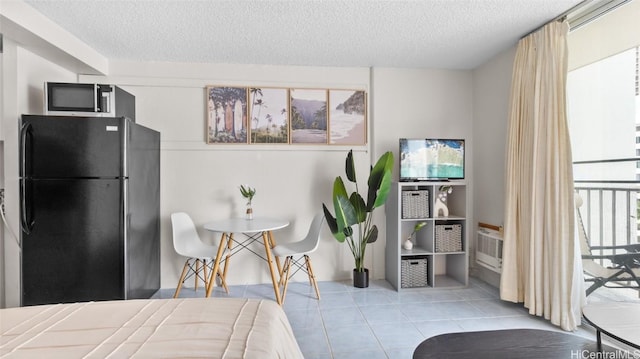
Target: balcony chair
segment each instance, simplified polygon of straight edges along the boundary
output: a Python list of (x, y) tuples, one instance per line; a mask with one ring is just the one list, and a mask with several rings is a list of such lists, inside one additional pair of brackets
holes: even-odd
[[(193, 275), (195, 278), (195, 285), (194, 289), (197, 290), (199, 278), (203, 281), (205, 290), (208, 286), (210, 273), (213, 269), (214, 260), (217, 250), (215, 246), (209, 245), (202, 242), (197, 232), (194, 224), (189, 215), (183, 212), (171, 214), (173, 242), (175, 250), (181, 256), (187, 257), (173, 298), (177, 298), (184, 283), (188, 279)], [(228, 294), (228, 290), (224, 276), (219, 267), (217, 275), (220, 280), (222, 285)]]
[[(577, 229), (581, 245), (581, 249), (583, 270), (585, 274), (585, 282), (594, 282), (586, 291), (587, 296), (597, 289), (603, 286), (609, 288), (631, 288), (640, 290), (640, 244), (633, 244), (613, 246), (591, 246), (584, 227), (580, 212), (580, 208), (583, 202), (579, 194), (575, 194)], [(614, 254), (593, 254), (592, 250), (598, 251), (602, 250), (613, 251)], [(605, 266), (600, 263), (601, 259), (610, 261), (610, 266)]]
[[(287, 257), (281, 269), (279, 286), (282, 286), (282, 303), (284, 303), (289, 279), (300, 270), (306, 272), (309, 278), (310, 284), (314, 286), (318, 301), (320, 296), (315, 276), (312, 269), (311, 261), (308, 254), (316, 250), (319, 244), (321, 227), (325, 219), (323, 213), (319, 213), (314, 216), (307, 234), (302, 240), (295, 242), (276, 245), (272, 250), (274, 255), (278, 257)], [(292, 266), (296, 267), (293, 273), (291, 270)]]

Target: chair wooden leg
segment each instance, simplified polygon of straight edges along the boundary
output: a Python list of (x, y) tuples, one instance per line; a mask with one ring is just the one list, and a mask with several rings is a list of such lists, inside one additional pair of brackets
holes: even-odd
[(280, 279), (281, 283), (284, 279), (283, 285), (282, 283), (283, 288), (282, 291), (281, 300), (282, 304), (284, 304), (290, 273), (291, 263), (293, 258), (291, 256), (287, 256), (289, 257), (286, 257), (283, 269), (283, 274)]
[(200, 259), (196, 258), (195, 261), (195, 276), (194, 274), (195, 280), (194, 287), (194, 291), (197, 291), (198, 285), (198, 275), (200, 271), (201, 262)]
[(187, 259), (184, 264), (182, 273), (179, 280), (176, 290), (174, 294), (174, 298), (177, 298), (180, 292), (183, 282), (185, 279), (186, 274), (189, 267), (189, 259)]
[(316, 279), (312, 269), (311, 263), (310, 259), (308, 255), (304, 255), (306, 265), (307, 269), (307, 273), (309, 277), (310, 283), (314, 286), (318, 300), (320, 300), (320, 296), (318, 287)]
[(218, 268), (217, 277), (207, 271), (211, 270), (212, 272), (214, 266), (215, 260), (210, 260), (208, 263), (206, 259), (202, 259), (203, 263), (204, 263), (203, 267), (204, 277), (205, 288), (209, 288), (215, 284), (216, 278), (220, 278), (220, 284), (224, 289), (227, 294), (229, 293), (228, 287), (224, 278), (222, 268), (220, 267)]
[(279, 270), (280, 279), (278, 285), (280, 287), (284, 285), (284, 279), (285, 281), (284, 274), (286, 273), (284, 273), (290, 263), (288, 258), (289, 257), (285, 258), (285, 261), (280, 271)]
[(304, 266), (304, 271), (307, 273), (309, 281), (309, 285), (312, 286), (313, 284), (313, 278), (312, 273), (309, 269), (309, 258), (307, 255), (303, 255), (304, 262), (305, 268)]
[(221, 285), (225, 290), (228, 295), (229, 291), (222, 271), (220, 267), (218, 270), (218, 276), (220, 279)]
[[(280, 279), (279, 278), (278, 286), (282, 286), (283, 284), (283, 279), (284, 265), (286, 265), (286, 259), (285, 257), (285, 261), (282, 266), (278, 265), (278, 271)], [(278, 258), (277, 256), (276, 258)]]
[(208, 267), (207, 260), (205, 259), (202, 260), (203, 266), (203, 276), (205, 292), (208, 285), (209, 280), (208, 278), (207, 271)]

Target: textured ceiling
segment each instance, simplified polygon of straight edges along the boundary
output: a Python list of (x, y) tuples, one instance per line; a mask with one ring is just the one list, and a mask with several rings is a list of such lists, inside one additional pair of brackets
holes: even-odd
[(388, 1), (366, 0), (337, 1), (333, 0), (299, 0), (283, 1), (261, 0), (212, 0), (206, 1), (184, 0), (24, 0), (30, 5), (109, 59), (119, 60), (282, 65), (472, 69), (516, 43), (521, 36), (542, 25), (577, 4), (581, 0), (398, 0)]

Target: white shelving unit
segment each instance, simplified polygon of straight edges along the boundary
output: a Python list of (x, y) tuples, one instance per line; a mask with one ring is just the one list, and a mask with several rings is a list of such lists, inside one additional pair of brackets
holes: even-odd
[[(469, 228), (466, 215), (468, 206), (466, 181), (447, 181), (445, 182), (394, 182), (385, 206), (386, 210), (387, 225), (385, 259), (385, 269), (386, 279), (398, 290), (427, 287), (436, 288), (459, 288), (468, 286), (468, 248)], [(447, 197), (448, 217), (443, 217), (434, 212), (435, 204), (439, 190), (443, 186), (451, 186), (452, 192)], [(428, 197), (428, 214), (424, 209), (416, 211), (407, 209), (409, 204), (415, 204), (414, 200), (408, 197), (415, 194), (420, 197), (419, 203), (423, 204), (424, 197)], [(415, 225), (423, 221), (427, 225), (414, 235), (413, 247), (410, 251), (403, 248), (403, 243), (411, 234)], [(442, 251), (442, 245), (436, 246), (436, 232), (439, 232), (440, 243), (451, 243), (443, 240), (455, 232), (453, 239), (460, 237), (459, 241), (454, 240), (453, 252), (448, 244)], [(406, 268), (403, 272), (402, 265), (404, 260)], [(426, 282), (419, 279), (424, 274)], [(406, 208), (403, 214), (403, 204)]]

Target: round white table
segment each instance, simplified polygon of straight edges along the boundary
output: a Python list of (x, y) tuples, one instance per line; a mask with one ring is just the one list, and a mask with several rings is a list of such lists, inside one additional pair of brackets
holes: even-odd
[(210, 231), (226, 233), (254, 233), (277, 230), (288, 226), (289, 222), (285, 220), (267, 218), (257, 217), (250, 220), (242, 218), (235, 218), (212, 221), (205, 224), (204, 228)]
[(618, 302), (609, 301), (603, 302), (590, 303), (583, 307), (582, 312), (584, 319), (596, 329), (598, 346), (600, 349), (601, 343), (601, 333), (632, 347), (640, 349), (640, 303), (634, 302)]
[[(285, 220), (257, 217), (253, 219), (237, 218), (218, 220), (206, 223), (203, 227), (209, 231), (222, 233), (208, 287), (206, 293), (207, 298), (211, 295), (215, 281), (215, 276), (222, 261), (225, 250), (225, 246), (228, 250), (224, 262), (224, 267), (222, 276), (226, 281), (226, 276), (231, 256), (240, 250), (247, 249), (253, 253), (266, 260), (268, 264), (277, 304), (281, 305), (281, 294), (279, 288), (279, 274), (281, 271), (281, 266), (278, 258), (273, 256), (271, 250), (275, 245), (275, 241), (273, 237), (272, 231), (284, 228), (288, 226), (289, 222)], [(264, 246), (266, 258), (262, 256), (248, 247), (251, 243), (261, 240)], [(246, 236), (248, 240), (240, 241), (235, 241), (234, 236), (235, 233), (240, 233)], [(234, 241), (239, 245), (234, 249), (233, 247)], [(274, 259), (276, 263), (277, 269), (273, 265)]]

